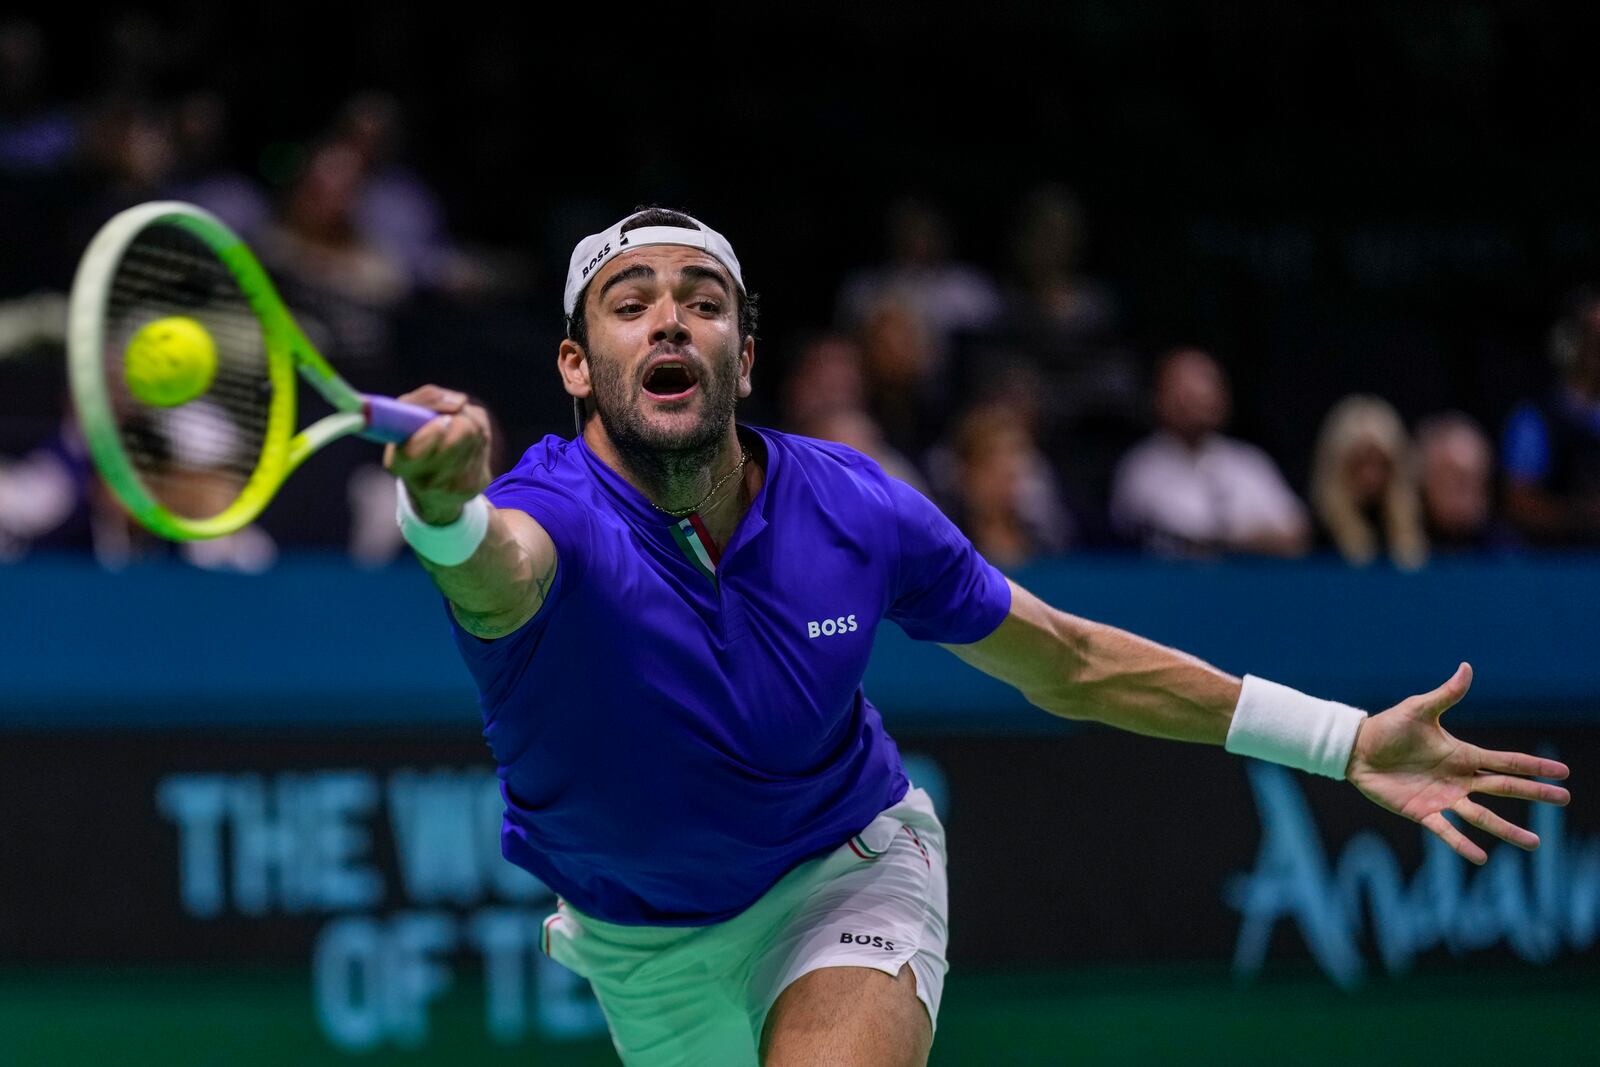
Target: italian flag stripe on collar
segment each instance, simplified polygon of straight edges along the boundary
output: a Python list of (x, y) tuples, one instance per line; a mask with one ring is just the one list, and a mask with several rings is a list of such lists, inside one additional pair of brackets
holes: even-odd
[(717, 564), (720, 558), (720, 554), (698, 514), (692, 514), (679, 522), (672, 530), (675, 539), (688, 558), (708, 578), (715, 582)]

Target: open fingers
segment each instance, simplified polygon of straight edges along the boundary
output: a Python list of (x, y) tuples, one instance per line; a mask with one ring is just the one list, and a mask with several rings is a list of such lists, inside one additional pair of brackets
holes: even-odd
[(1468, 663), (1462, 662), (1452, 676), (1443, 684), (1434, 690), (1413, 698), (1417, 710), (1422, 714), (1436, 719), (1465, 696), (1471, 685), (1473, 674), (1472, 669)]
[(1565, 788), (1547, 783), (1497, 774), (1480, 774), (1474, 780), (1470, 791), (1479, 794), (1527, 800), (1564, 806), (1570, 802), (1570, 792)]
[(1467, 861), (1480, 866), (1487, 862), (1487, 854), (1478, 846), (1468, 839), (1448, 821), (1442, 812), (1435, 811), (1419, 820), (1420, 824), (1444, 841), (1450, 848)]
[(1569, 774), (1569, 766), (1558, 761), (1520, 753), (1482, 750), (1479, 765), (1482, 770), (1542, 778), (1565, 779)]
[(1539, 839), (1537, 835), (1512, 823), (1501, 816), (1463, 796), (1452, 805), (1452, 809), (1471, 825), (1519, 848), (1530, 851), (1538, 847)]

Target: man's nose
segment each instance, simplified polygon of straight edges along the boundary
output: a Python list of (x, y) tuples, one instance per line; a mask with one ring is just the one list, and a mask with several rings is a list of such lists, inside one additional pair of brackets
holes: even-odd
[(651, 325), (650, 339), (652, 343), (667, 342), (675, 344), (686, 344), (690, 339), (690, 333), (677, 302), (671, 298), (660, 301), (656, 306), (655, 318)]

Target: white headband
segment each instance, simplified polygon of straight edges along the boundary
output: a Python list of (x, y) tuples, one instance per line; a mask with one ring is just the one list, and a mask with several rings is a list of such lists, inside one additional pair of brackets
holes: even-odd
[(739, 263), (728, 241), (720, 234), (694, 219), (699, 229), (674, 226), (644, 226), (622, 233), (622, 227), (641, 213), (634, 213), (603, 232), (591, 235), (579, 242), (572, 253), (564, 291), (564, 312), (569, 318), (573, 315), (579, 296), (589, 280), (609, 258), (638, 247), (653, 245), (680, 245), (702, 249), (722, 264), (730, 273), (742, 293), (744, 289)]

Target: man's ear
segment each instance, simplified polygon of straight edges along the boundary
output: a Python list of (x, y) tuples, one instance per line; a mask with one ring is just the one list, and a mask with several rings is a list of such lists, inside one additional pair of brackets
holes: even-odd
[(747, 336), (744, 340), (739, 360), (740, 366), (740, 373), (737, 388), (737, 396), (741, 398), (747, 397), (752, 393), (751, 375), (755, 354), (755, 340), (753, 336)]
[(564, 339), (559, 347), (557, 363), (565, 391), (570, 395), (581, 398), (590, 396), (592, 392), (592, 385), (587, 357), (583, 347), (570, 339)]

